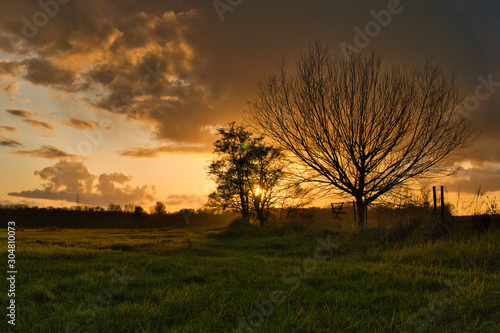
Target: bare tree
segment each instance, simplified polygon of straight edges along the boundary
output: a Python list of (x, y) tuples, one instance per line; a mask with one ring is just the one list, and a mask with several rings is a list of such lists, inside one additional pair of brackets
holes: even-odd
[(283, 63), (278, 72), (257, 83), (258, 97), (250, 103), (249, 121), (265, 135), (272, 139), (276, 145), (291, 153), (305, 170), (300, 175), (303, 181), (322, 185), (325, 191), (333, 191), (354, 198), (356, 202), (358, 228), (366, 226), (365, 207), (397, 186), (409, 182), (413, 179), (433, 175), (439, 171), (448, 170), (451, 154), (470, 146), (475, 138), (466, 119), (459, 116), (457, 111), (461, 98), (453, 78), (446, 75), (442, 69), (429, 63), (406, 68), (382, 65), (382, 57), (376, 54), (362, 55), (352, 55), (350, 59), (332, 56), (328, 48), (318, 42), (298, 60), (296, 73), (289, 75)]

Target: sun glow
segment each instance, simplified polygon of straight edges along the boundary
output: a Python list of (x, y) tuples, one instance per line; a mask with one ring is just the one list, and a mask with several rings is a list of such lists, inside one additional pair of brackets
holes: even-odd
[(258, 196), (262, 195), (263, 191), (260, 187), (258, 187), (258, 186), (254, 188), (254, 193), (257, 197)]

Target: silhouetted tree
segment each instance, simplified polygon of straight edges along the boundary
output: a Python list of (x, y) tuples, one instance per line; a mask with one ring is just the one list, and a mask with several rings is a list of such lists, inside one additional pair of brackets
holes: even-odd
[(108, 211), (113, 212), (120, 212), (121, 210), (121, 206), (118, 204), (110, 203), (108, 206)]
[(375, 54), (367, 55), (352, 55), (349, 59), (332, 57), (328, 48), (317, 42), (311, 49), (298, 60), (296, 74), (289, 75), (283, 64), (277, 73), (257, 83), (258, 97), (250, 105), (249, 120), (278, 146), (291, 154), (305, 169), (299, 176), (306, 182), (311, 182), (321, 185), (325, 191), (334, 191), (355, 198), (358, 218), (357, 224), (360, 228), (365, 226), (365, 207), (400, 184), (404, 184), (416, 178), (432, 175), (450, 169), (446, 162), (455, 151), (471, 146), (475, 138), (471, 133), (469, 123), (457, 113), (461, 98), (453, 78), (446, 76), (442, 69), (428, 63), (407, 68), (381, 65), (381, 56)]
[(136, 225), (140, 225), (138, 226), (141, 228), (145, 227), (143, 226), (144, 214), (145, 214), (144, 209), (140, 206), (135, 206), (133, 214), (133, 220)]
[(157, 215), (165, 215), (166, 213), (166, 207), (164, 203), (160, 201), (157, 201), (154, 207), (152, 208), (151, 213)]
[(123, 211), (129, 213), (133, 213), (134, 211), (135, 206), (132, 204), (126, 204), (125, 206), (124, 204)]
[(208, 167), (208, 173), (213, 177), (217, 186), (216, 191), (210, 194), (207, 206), (219, 208), (223, 210), (230, 209), (240, 212), (244, 219), (248, 219), (252, 211), (256, 213), (258, 221), (264, 225), (267, 221), (267, 212), (278, 195), (278, 185), (283, 179), (284, 158), (280, 151), (273, 147), (265, 144), (262, 137), (252, 137), (252, 133), (244, 125), (236, 125), (234, 121), (227, 126), (216, 129), (221, 137), (214, 144), (214, 152), (217, 156)]

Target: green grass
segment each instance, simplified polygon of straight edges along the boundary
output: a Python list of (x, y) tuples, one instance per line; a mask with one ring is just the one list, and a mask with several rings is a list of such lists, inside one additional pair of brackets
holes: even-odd
[[(251, 227), (233, 229), (144, 231), (95, 230), (65, 230), (53, 232), (31, 231), (17, 232), (16, 255), (18, 275), (16, 295), (17, 313), (15, 330), (8, 325), (4, 315), (3, 331), (30, 332), (66, 332), (70, 323), (78, 324), (84, 332), (231, 332), (235, 331), (280, 332), (500, 332), (500, 232), (496, 231), (430, 243), (407, 240), (389, 243), (375, 231), (360, 233), (325, 231), (294, 233), (271, 227)], [(3, 258), (7, 257), (5, 236), (0, 243)], [(2, 292), (2, 305), (8, 302), (6, 292)], [(6, 280), (2, 278), (1, 289), (8, 290)]]

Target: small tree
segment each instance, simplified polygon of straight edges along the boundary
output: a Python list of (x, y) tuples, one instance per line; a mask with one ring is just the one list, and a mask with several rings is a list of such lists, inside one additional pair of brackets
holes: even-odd
[(437, 172), (449, 170), (444, 164), (454, 152), (469, 147), (475, 139), (471, 134), (469, 123), (457, 113), (461, 98), (453, 79), (445, 75), (439, 67), (427, 64), (406, 69), (381, 65), (381, 57), (375, 54), (367, 55), (352, 55), (350, 59), (332, 57), (327, 47), (318, 43), (297, 62), (297, 72), (289, 76), (283, 64), (277, 73), (258, 83), (258, 98), (251, 103), (249, 120), (278, 146), (291, 154), (304, 170), (299, 176), (305, 181), (322, 185), (325, 191), (334, 190), (338, 193), (353, 197), (356, 203), (359, 228), (365, 227), (365, 207), (398, 186), (420, 177), (436, 175)]
[(144, 210), (141, 206), (135, 206), (134, 209), (132, 216), (133, 220), (141, 229), (144, 227), (143, 223), (145, 211)]
[(278, 195), (278, 187), (283, 178), (284, 161), (283, 156), (279, 150), (271, 146), (265, 144), (262, 137), (252, 137), (252, 133), (243, 125), (237, 125), (233, 122), (226, 127), (217, 128), (218, 134), (222, 136), (214, 144), (214, 152), (217, 156), (208, 167), (208, 172), (215, 181), (217, 186), (216, 191), (210, 194), (207, 206), (218, 208), (222, 210), (230, 209), (240, 212), (244, 219), (249, 219), (251, 212), (255, 212), (260, 223), (264, 225), (267, 221), (269, 208), (273, 205)]
[(165, 215), (167, 211), (166, 212), (166, 207), (164, 203), (160, 201), (157, 201), (154, 207), (152, 208), (151, 213), (155, 215)]
[(120, 205), (118, 204), (110, 203), (108, 206), (108, 211), (113, 212), (120, 212), (122, 209)]
[(134, 207), (136, 207), (132, 204), (126, 204), (125, 206), (124, 204), (123, 211), (127, 213), (133, 213), (134, 211)]

